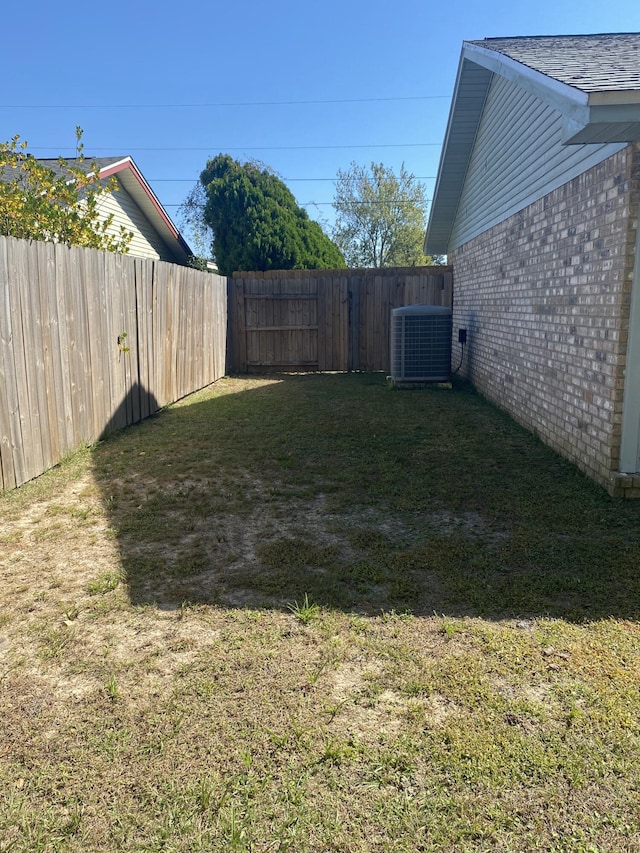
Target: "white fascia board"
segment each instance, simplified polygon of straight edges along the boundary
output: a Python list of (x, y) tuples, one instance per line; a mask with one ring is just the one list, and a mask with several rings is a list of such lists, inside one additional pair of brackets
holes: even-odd
[(622, 103), (615, 99), (607, 105), (601, 101), (590, 107), (587, 121), (583, 122), (565, 118), (563, 123), (562, 140), (564, 144), (579, 144), (593, 142), (604, 142), (633, 141), (639, 139), (640, 127), (640, 102)]
[(113, 171), (118, 171), (125, 165), (133, 162), (131, 156), (126, 156), (119, 160), (115, 160), (107, 165), (98, 168), (101, 176), (105, 173), (109, 173)]
[[(636, 246), (629, 325), (623, 406), (621, 447), (620, 454), (620, 472), (630, 474), (640, 473), (640, 228), (637, 228)], [(640, 206), (637, 213), (640, 217)]]
[(617, 103), (613, 103), (609, 105), (595, 105), (590, 107), (590, 123), (636, 123), (640, 121), (640, 102), (623, 104)]
[(625, 106), (640, 104), (640, 89), (627, 89), (625, 90), (597, 91), (589, 93), (589, 106), (594, 107), (604, 106), (609, 107), (616, 105)]

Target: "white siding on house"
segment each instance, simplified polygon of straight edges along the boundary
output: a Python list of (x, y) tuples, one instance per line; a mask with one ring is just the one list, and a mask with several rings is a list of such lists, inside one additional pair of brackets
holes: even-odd
[(539, 99), (503, 77), (494, 75), (479, 128), (458, 208), (449, 246), (451, 251), (625, 147), (624, 143), (592, 145), (561, 145), (563, 115)]
[(118, 191), (106, 195), (99, 201), (99, 211), (101, 216), (114, 215), (114, 221), (108, 232), (113, 235), (118, 235), (120, 226), (133, 233), (133, 237), (129, 245), (129, 252), (130, 256), (170, 261), (174, 260), (168, 248), (160, 238), (158, 234), (151, 226), (149, 221), (123, 186), (119, 185)]

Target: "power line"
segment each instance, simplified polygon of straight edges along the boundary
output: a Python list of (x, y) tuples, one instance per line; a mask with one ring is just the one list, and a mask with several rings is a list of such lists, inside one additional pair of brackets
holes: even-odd
[[(396, 200), (380, 200), (362, 201), (354, 200), (349, 203), (361, 205), (372, 205), (401, 204), (405, 204), (407, 203), (406, 199), (398, 199)], [(311, 201), (307, 202), (295, 202), (300, 206), (326, 206), (328, 205), (333, 206), (334, 202), (322, 202)], [(172, 203), (170, 204), (163, 204), (163, 207), (168, 208), (175, 208), (182, 207), (182, 204)]]
[[(141, 147), (115, 146), (94, 148), (92, 152), (110, 152), (118, 149), (119, 151), (126, 150), (130, 152), (152, 152), (171, 151), (175, 152), (188, 151), (210, 151), (214, 150), (231, 151), (265, 151), (288, 150), (323, 150), (356, 149), (399, 148), (422, 147), (440, 147), (441, 141), (431, 143), (401, 143), (379, 144), (331, 145), (268, 146), (237, 146), (233, 147), (219, 146), (195, 147)], [(45, 151), (57, 151), (71, 149), (69, 145), (62, 146), (30, 146), (30, 150)], [(85, 154), (85, 159), (91, 159), (92, 154)]]
[[(349, 201), (349, 204), (366, 205), (390, 205), (395, 204), (404, 205), (408, 203), (406, 199), (372, 200), (354, 200)], [(333, 206), (335, 202), (319, 202), (312, 201), (304, 203), (298, 202), (301, 206), (314, 206), (329, 205)]]
[[(335, 182), (339, 179), (335, 177), (331, 178), (320, 177), (322, 178), (287, 178), (285, 177), (280, 179), (286, 182)], [(186, 182), (191, 183), (199, 180), (196, 178), (149, 178), (148, 181), (150, 184), (154, 184), (162, 182)], [(415, 180), (422, 180), (435, 179), (436, 176), (413, 176)]]
[(137, 104), (6, 104), (0, 105), (1, 109), (178, 109), (234, 107), (281, 106), (369, 103), (415, 101), (420, 101), (450, 98), (450, 95), (422, 95), (416, 96), (328, 99), (310, 100), (248, 101), (199, 103)]

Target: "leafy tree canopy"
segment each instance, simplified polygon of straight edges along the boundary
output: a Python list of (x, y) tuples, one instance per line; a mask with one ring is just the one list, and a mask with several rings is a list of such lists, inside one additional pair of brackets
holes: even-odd
[[(260, 164), (249, 162), (243, 164), (222, 153), (208, 162), (200, 177), (205, 196), (196, 188), (190, 196), (192, 225), (197, 222), (199, 204), (203, 223), (210, 228), (213, 236), (213, 255), (221, 274), (229, 275), (235, 271), (282, 269), (344, 268), (345, 264), (341, 253), (318, 224), (309, 218), (307, 212), (298, 206), (293, 195), (281, 179), (270, 169)], [(186, 203), (188, 215), (189, 198)]]
[(369, 168), (352, 163), (349, 169), (338, 171), (333, 207), (337, 213), (332, 238), (342, 252), (349, 266), (354, 267), (417, 266), (433, 264), (433, 259), (423, 253), (427, 203), (424, 186), (402, 166), (398, 176), (389, 168), (372, 162)]
[(118, 187), (115, 180), (105, 182), (98, 179), (98, 165), (84, 163), (81, 127), (76, 127), (76, 157), (72, 163), (59, 159), (59, 171), (55, 171), (26, 152), (28, 144), (17, 135), (7, 142), (0, 144), (0, 235), (28, 239), (62, 243), (122, 253), (127, 253), (132, 234), (121, 227), (118, 234), (109, 233), (113, 222), (113, 215), (102, 217), (98, 210), (100, 200)]

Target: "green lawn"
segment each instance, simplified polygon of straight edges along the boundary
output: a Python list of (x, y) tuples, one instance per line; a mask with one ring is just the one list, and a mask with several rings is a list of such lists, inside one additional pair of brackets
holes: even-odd
[(64, 465), (0, 500), (0, 851), (13, 851), (310, 851), (407, 851), (639, 851), (640, 836), (640, 502), (616, 501), (467, 387), (397, 390), (377, 374), (227, 379), (67, 460)]

